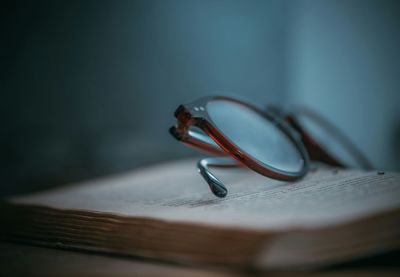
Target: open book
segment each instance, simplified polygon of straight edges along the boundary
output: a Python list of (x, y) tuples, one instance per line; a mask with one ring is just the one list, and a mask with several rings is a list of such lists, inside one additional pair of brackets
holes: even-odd
[(326, 265), (400, 248), (400, 173), (337, 169), (317, 164), (304, 179), (296, 182), (286, 182), (270, 179), (246, 169), (220, 169), (214, 173), (226, 183), (230, 192), (225, 199), (216, 198), (209, 190), (207, 185), (196, 171), (194, 160), (183, 160), (145, 168), (121, 175), (98, 179), (38, 193), (4, 200), (1, 205), (2, 222), (0, 232), (1, 238), (59, 247), (89, 250), (153, 258), (183, 263), (214, 264), (275, 269)]

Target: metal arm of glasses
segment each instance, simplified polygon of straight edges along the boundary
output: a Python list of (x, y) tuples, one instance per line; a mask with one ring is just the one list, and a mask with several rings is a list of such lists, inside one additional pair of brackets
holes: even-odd
[(208, 184), (212, 192), (218, 197), (222, 198), (226, 196), (228, 191), (224, 185), (209, 169), (209, 167), (237, 167), (241, 165), (231, 158), (227, 157), (209, 157), (207, 158), (203, 158), (198, 161), (197, 166), (199, 172)]
[(178, 121), (177, 124), (169, 129), (170, 133), (177, 139), (182, 142), (188, 145), (215, 155), (222, 155), (226, 157), (211, 157), (200, 159), (197, 164), (197, 167), (199, 172), (208, 184), (212, 192), (218, 197), (222, 198), (226, 196), (228, 191), (222, 182), (210, 171), (209, 167), (237, 167), (242, 166), (231, 158), (226, 156), (227, 154), (209, 137), (205, 134), (198, 132), (194, 130), (190, 130), (188, 126), (183, 124)]

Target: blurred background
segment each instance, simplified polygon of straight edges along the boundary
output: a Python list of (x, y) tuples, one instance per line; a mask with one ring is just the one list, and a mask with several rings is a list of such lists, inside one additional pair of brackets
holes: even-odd
[(1, 4), (0, 101), (2, 123), (1, 134), (1, 195), (12, 194), (123, 171), (157, 162), (196, 155), (195, 151), (179, 144), (166, 131), (174, 123), (173, 112), (178, 105), (202, 96), (224, 92), (241, 97), (259, 105), (275, 104), (289, 109), (301, 105), (315, 110), (341, 129), (362, 151), (377, 169), (400, 170), (400, 1), (303, 1), (281, 0), (257, 1), (121, 1), (6, 1)]

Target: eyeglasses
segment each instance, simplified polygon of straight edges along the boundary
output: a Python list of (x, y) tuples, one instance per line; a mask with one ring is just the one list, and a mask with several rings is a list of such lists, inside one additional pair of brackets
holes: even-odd
[[(234, 167), (244, 165), (264, 176), (280, 180), (292, 181), (303, 177), (308, 171), (310, 163), (310, 158), (336, 166), (344, 166), (313, 138), (310, 134), (305, 131), (297, 116), (293, 114), (286, 114), (276, 107), (271, 107), (263, 110), (239, 100), (223, 96), (201, 98), (193, 102), (178, 107), (174, 113), (177, 120), (176, 125), (170, 128), (170, 132), (176, 139), (189, 146), (197, 148), (219, 157), (210, 157), (201, 159), (197, 164), (198, 170), (208, 184), (212, 192), (218, 197), (225, 197), (228, 191), (223, 183), (210, 171), (209, 167)], [(353, 145), (348, 143), (344, 136), (339, 136), (339, 142), (365, 167), (371, 167), (367, 161)], [(309, 113), (301, 113), (318, 124), (323, 125), (328, 132), (337, 131), (319, 117)]]

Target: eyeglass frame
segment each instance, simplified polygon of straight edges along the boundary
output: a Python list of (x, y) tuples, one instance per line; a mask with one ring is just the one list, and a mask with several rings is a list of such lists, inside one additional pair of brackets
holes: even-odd
[[(224, 96), (207, 96), (196, 100), (187, 104), (181, 105), (177, 108), (174, 114), (177, 120), (177, 125), (170, 128), (170, 133), (178, 140), (188, 145), (202, 150), (215, 155), (224, 156), (229, 155), (242, 164), (243, 164), (261, 175), (275, 179), (287, 181), (292, 181), (301, 178), (308, 172), (309, 166), (309, 155), (301, 140), (301, 136), (286, 121), (272, 113), (260, 109), (243, 101)], [(294, 172), (285, 171), (271, 166), (260, 161), (250, 155), (241, 149), (227, 138), (217, 127), (210, 116), (207, 111), (207, 103), (215, 100), (221, 100), (233, 102), (252, 110), (274, 124), (279, 130), (283, 132), (296, 147), (303, 161), (303, 165), (300, 171)], [(202, 134), (197, 133), (196, 136), (190, 135), (189, 130), (193, 125), (201, 130), (219, 146), (218, 148), (208, 142), (204, 139)]]
[[(207, 182), (210, 188), (215, 195), (219, 197), (225, 197), (228, 191), (222, 182), (210, 172), (207, 166), (222, 167), (233, 167), (245, 165), (260, 174), (274, 179), (292, 181), (302, 177), (308, 172), (310, 160), (322, 162), (329, 165), (343, 168), (347, 167), (336, 159), (302, 127), (297, 117), (296, 113), (285, 113), (279, 108), (272, 106), (268, 106), (266, 110), (262, 110), (243, 101), (224, 96), (208, 96), (178, 107), (175, 112), (175, 116), (177, 120), (176, 126), (171, 127), (169, 131), (177, 140), (187, 145), (218, 156), (230, 156), (231, 158), (226, 159), (219, 157), (201, 159), (197, 164), (200, 173)], [(255, 158), (243, 151), (226, 137), (215, 125), (206, 110), (207, 103), (213, 100), (225, 100), (237, 103), (249, 108), (273, 123), (293, 142), (303, 157), (304, 165), (301, 171), (297, 174), (286, 174), (289, 173), (269, 166), (264, 163), (260, 162)], [(374, 168), (362, 153), (351, 141), (348, 137), (327, 120), (311, 110), (304, 109), (299, 111), (313, 120), (334, 136), (349, 153), (351, 153), (360, 166), (366, 170), (370, 170)], [(191, 126), (197, 127), (206, 134), (190, 131)], [(233, 160), (237, 160), (240, 163), (234, 163)]]

